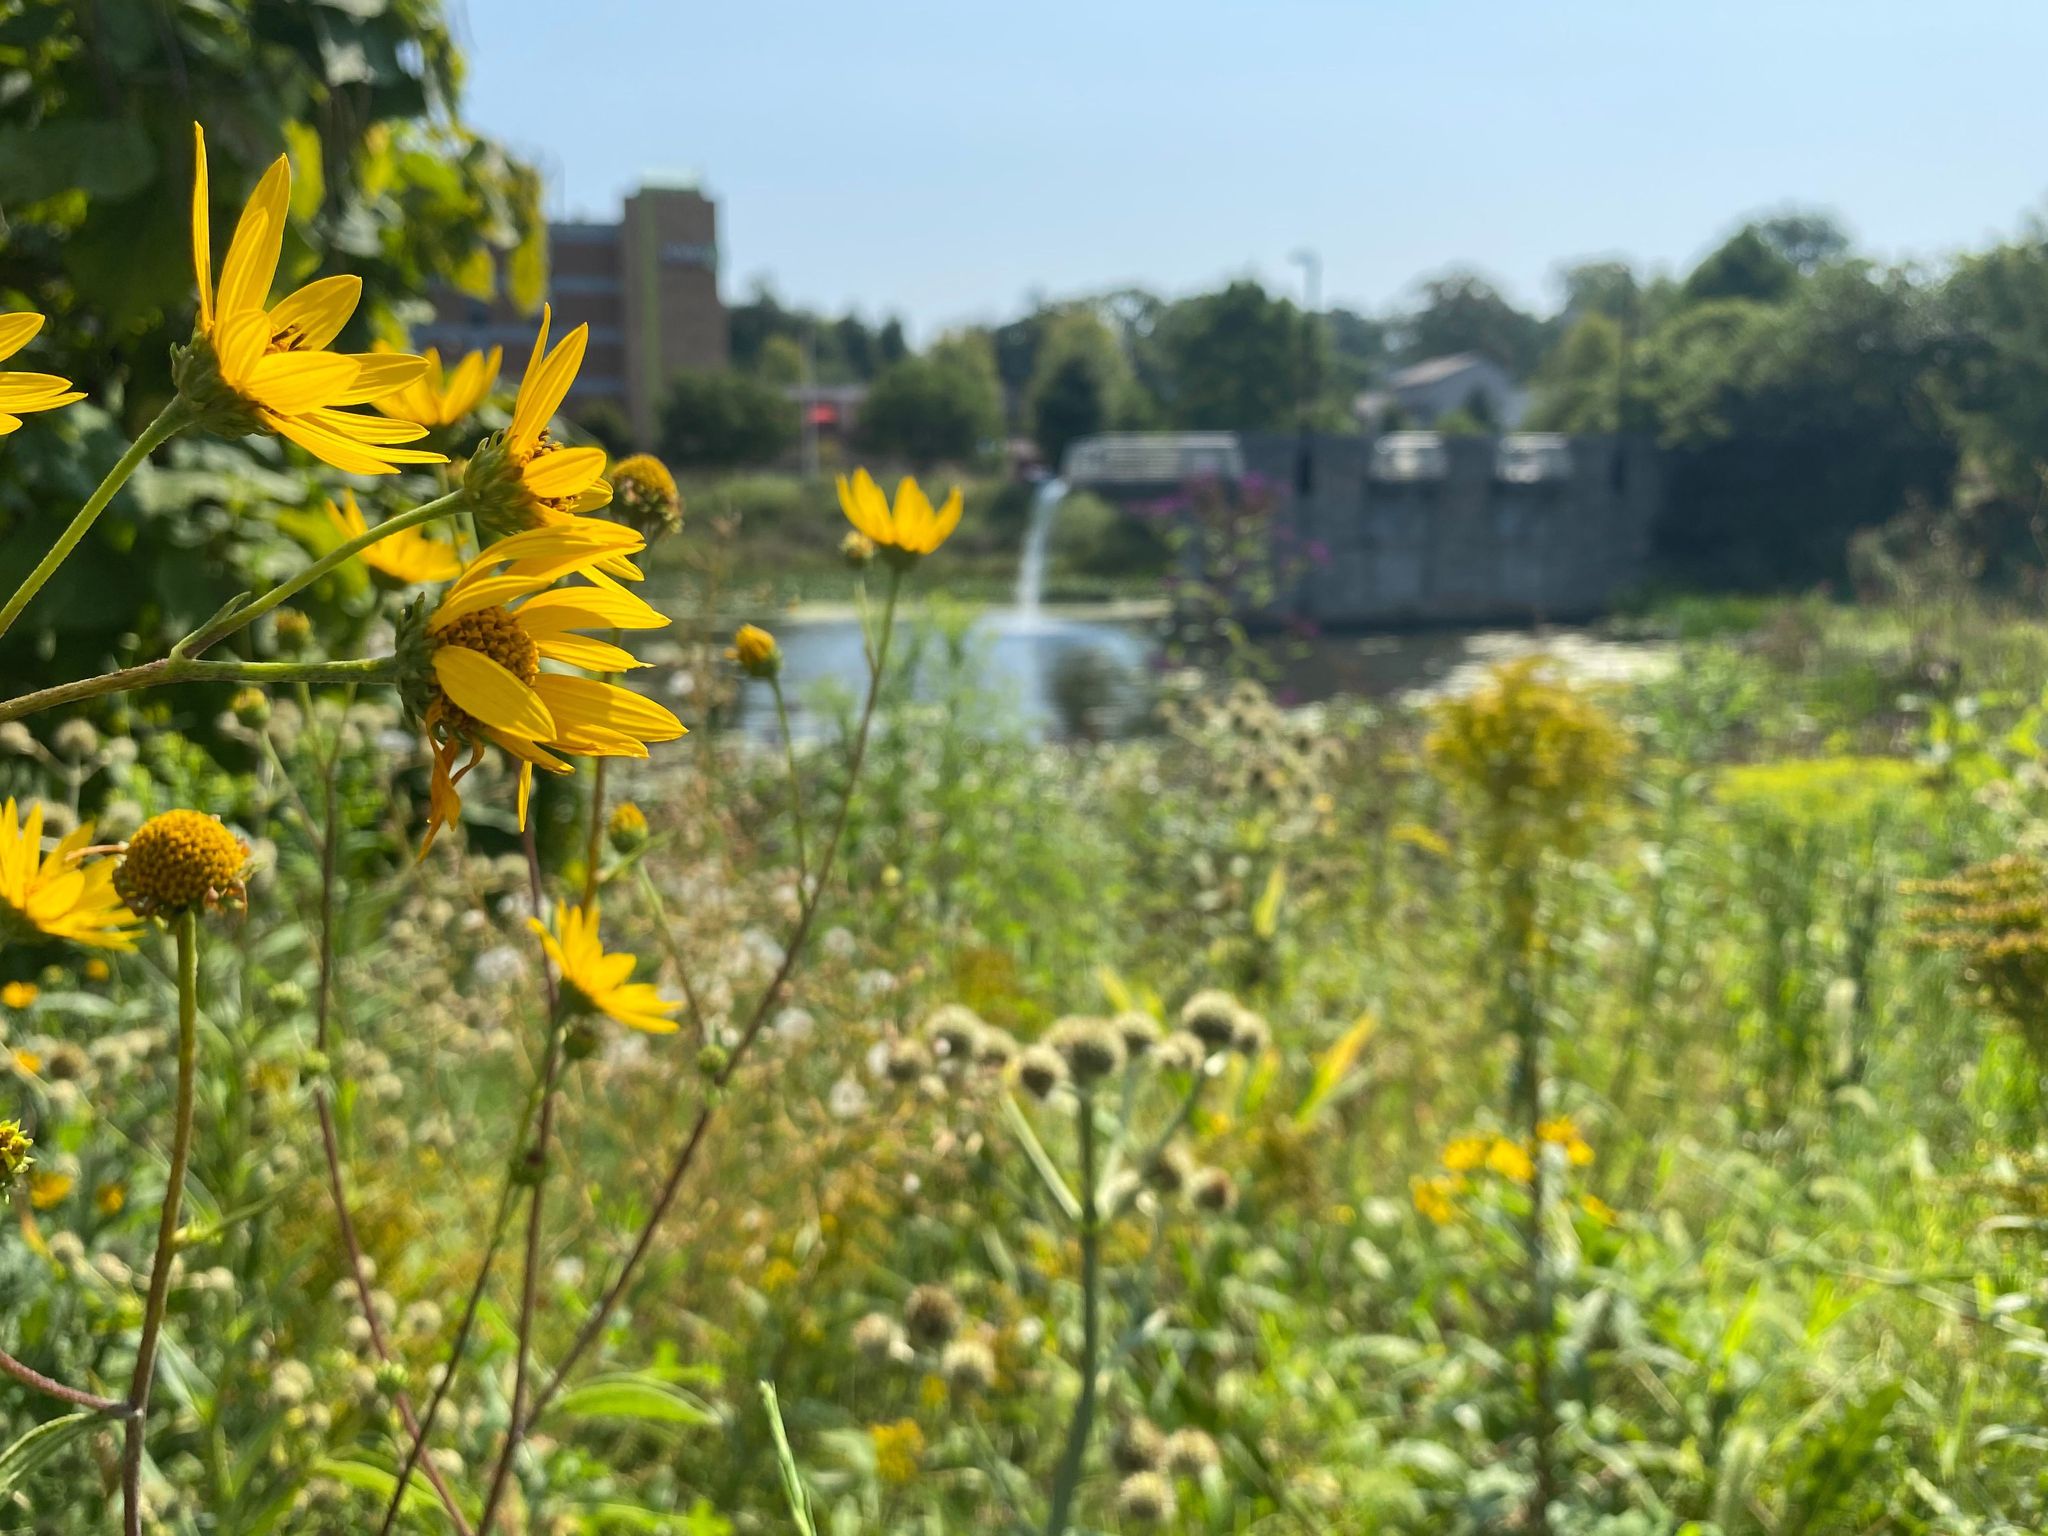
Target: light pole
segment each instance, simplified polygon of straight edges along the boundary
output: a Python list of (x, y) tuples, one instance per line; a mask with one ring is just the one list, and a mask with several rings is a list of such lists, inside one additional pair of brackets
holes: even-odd
[(1297, 497), (1305, 497), (1312, 492), (1314, 479), (1311, 416), (1320, 381), (1315, 376), (1317, 329), (1320, 325), (1322, 263), (1319, 254), (1304, 247), (1290, 255), (1290, 261), (1302, 268), (1304, 281), (1305, 321), (1302, 332), (1302, 356), (1298, 377), (1298, 424), (1299, 438), (1296, 462), (1295, 489)]

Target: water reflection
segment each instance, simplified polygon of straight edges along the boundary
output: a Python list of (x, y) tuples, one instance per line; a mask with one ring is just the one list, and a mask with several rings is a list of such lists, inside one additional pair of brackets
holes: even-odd
[[(1109, 739), (1146, 731), (1161, 664), (1153, 623), (1140, 617), (1033, 616), (998, 610), (971, 623), (959, 647), (976, 685), (997, 707), (999, 717), (1041, 740)], [(1668, 647), (1609, 639), (1585, 629), (1451, 630), (1272, 638), (1261, 642), (1265, 673), (1277, 698), (1290, 706), (1343, 696), (1414, 703), (1471, 688), (1494, 664), (1533, 652), (1551, 654), (1571, 674), (1588, 680), (1627, 681), (1653, 676), (1672, 665)], [(784, 656), (783, 680), (796, 734), (811, 739), (833, 730), (833, 695), (850, 702), (867, 684), (859, 622), (850, 617), (792, 617), (775, 626)], [(919, 663), (913, 690), (929, 701), (946, 687), (947, 647), (943, 638), (927, 630), (906, 644)], [(737, 701), (735, 725), (754, 737), (769, 738), (776, 730), (772, 696), (765, 684), (749, 682)]]

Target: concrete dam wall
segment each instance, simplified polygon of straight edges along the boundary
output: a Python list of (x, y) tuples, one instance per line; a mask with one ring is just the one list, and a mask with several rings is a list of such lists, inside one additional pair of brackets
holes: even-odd
[(1266, 617), (1344, 627), (1566, 620), (1596, 616), (1648, 575), (1653, 527), (1661, 506), (1657, 456), (1649, 441), (1634, 437), (1525, 434), (1488, 438), (1395, 432), (1379, 437), (1276, 434), (1115, 434), (1077, 442), (1067, 456), (1065, 479), (1072, 485), (1121, 502), (1157, 498), (1201, 476), (1244, 487), (1261, 484), (1280, 501), (1280, 519), (1320, 556)]

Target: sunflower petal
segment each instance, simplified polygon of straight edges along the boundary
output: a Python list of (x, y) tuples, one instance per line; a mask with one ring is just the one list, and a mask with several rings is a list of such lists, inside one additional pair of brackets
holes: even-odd
[(559, 408), (579, 370), (588, 341), (588, 323), (577, 326), (564, 337), (535, 372), (523, 380), (516, 404), (510, 439), (515, 452), (529, 450)]
[(194, 180), (191, 207), (191, 244), (197, 285), (199, 325), (202, 331), (211, 332), (214, 320), (213, 287), (210, 252), (210, 195), (208, 169), (203, 128), (196, 120), (193, 125), (195, 148)]
[(525, 465), (522, 476), (526, 489), (534, 496), (549, 500), (578, 494), (603, 475), (606, 459), (605, 451), (597, 446), (562, 449), (534, 457)]
[(268, 311), (274, 343), (295, 350), (317, 350), (325, 348), (338, 335), (358, 305), (362, 288), (361, 277), (345, 274), (320, 279), (301, 287)]
[(0, 315), (0, 360), (11, 357), (39, 332), (45, 322), (43, 315), (33, 312), (17, 312)]
[(550, 711), (536, 690), (491, 657), (463, 646), (444, 644), (436, 648), (431, 661), (436, 678), (449, 700), (480, 722), (507, 733), (533, 740), (546, 740), (554, 734), (555, 725)]
[(221, 320), (251, 310), (262, 311), (279, 262), (289, 201), (290, 176), (287, 158), (281, 155), (269, 167), (243, 211), (224, 262), (216, 303), (216, 314)]
[(249, 396), (259, 404), (285, 415), (304, 414), (330, 402), (356, 378), (359, 366), (353, 358), (328, 352), (271, 352), (260, 357), (250, 371), (245, 387)]

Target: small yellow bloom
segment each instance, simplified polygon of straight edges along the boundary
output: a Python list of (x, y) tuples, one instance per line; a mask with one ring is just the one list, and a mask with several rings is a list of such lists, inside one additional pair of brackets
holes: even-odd
[(32, 1006), (40, 994), (39, 989), (34, 983), (23, 981), (12, 981), (0, 987), (0, 1005), (15, 1010), (24, 1010)]
[(1452, 1172), (1471, 1172), (1484, 1165), (1492, 1145), (1492, 1138), (1479, 1135), (1467, 1135), (1455, 1139), (1445, 1146), (1442, 1156), (1443, 1167)]
[(238, 899), (249, 854), (249, 846), (214, 817), (190, 809), (174, 809), (147, 820), (128, 841), (114, 876), (114, 885), (130, 908), (141, 916), (169, 916)]
[(630, 456), (613, 465), (608, 473), (614, 490), (609, 515), (641, 533), (651, 543), (681, 530), (684, 512), (681, 495), (671, 472), (663, 462), (652, 455), (643, 453)]
[(82, 968), (82, 972), (86, 980), (97, 983), (107, 981), (111, 975), (111, 966), (103, 959), (94, 957), (87, 960)]
[[(425, 370), (425, 359), (402, 354), (342, 354), (325, 350), (347, 324), (361, 296), (361, 278), (343, 274), (315, 280), (270, 307), (269, 294), (281, 257), (290, 204), (290, 168), (282, 154), (266, 171), (241, 214), (216, 286), (211, 264), (211, 203), (203, 129), (195, 122), (195, 174), (190, 225), (198, 294), (198, 322), (194, 345), (179, 361), (179, 387), (200, 410), (220, 416), (222, 430), (268, 431), (289, 439), (338, 470), (369, 475), (396, 473), (400, 465), (445, 462), (442, 453), (398, 447), (426, 435), (424, 425), (342, 408), (383, 398), (410, 385)], [(211, 368), (197, 366), (210, 353)]]
[[(521, 761), (518, 813), (523, 826), (534, 767), (567, 774), (571, 766), (558, 755), (646, 757), (648, 744), (678, 739), (686, 730), (671, 711), (629, 689), (600, 680), (540, 670), (544, 658), (597, 673), (623, 672), (643, 664), (616, 644), (575, 633), (587, 629), (661, 629), (670, 619), (602, 574), (604, 562), (644, 547), (640, 534), (605, 520), (577, 517), (531, 529), (491, 544), (447, 591), (411, 650), (416, 665), (406, 687), (432, 748), (431, 810), (422, 856), (442, 826), (460, 814), (459, 782), (492, 742)], [(546, 589), (571, 572), (583, 572), (595, 585)]]
[(1465, 1182), (1462, 1178), (1448, 1176), (1416, 1177), (1411, 1180), (1411, 1193), (1416, 1210), (1435, 1225), (1444, 1225), (1455, 1219), (1457, 1212), (1456, 1196), (1464, 1190)]
[[(402, 584), (440, 583), (454, 579), (462, 570), (462, 559), (453, 545), (428, 533), (423, 527), (401, 529), (367, 546), (359, 556), (368, 567)], [(345, 542), (360, 537), (370, 530), (352, 491), (344, 491), (340, 505), (330, 500), (326, 506), (328, 521)]]
[(125, 1186), (117, 1181), (102, 1184), (94, 1193), (95, 1210), (103, 1217), (111, 1217), (117, 1215), (125, 1208), (126, 1200)]
[(893, 508), (866, 468), (859, 468), (852, 477), (838, 476), (837, 486), (840, 505), (849, 522), (883, 552), (900, 559), (913, 559), (933, 552), (943, 544), (959, 523), (963, 506), (962, 492), (955, 485), (937, 511), (914, 479), (907, 476), (900, 481)]
[(572, 999), (626, 1027), (657, 1034), (673, 1033), (679, 1028), (673, 1016), (682, 1004), (663, 998), (654, 984), (630, 982), (637, 963), (631, 954), (605, 952), (600, 934), (597, 908), (563, 906), (557, 909), (555, 929), (552, 933), (537, 920), (529, 920)]
[(645, 848), (650, 838), (651, 830), (645, 814), (638, 805), (630, 801), (622, 801), (613, 810), (607, 820), (607, 839), (613, 851), (622, 857), (633, 855)]
[(502, 348), (494, 347), (487, 353), (469, 351), (451, 371), (444, 374), (443, 363), (437, 349), (429, 346), (424, 352), (425, 370), (407, 386), (373, 402), (377, 410), (402, 421), (416, 423), (431, 428), (450, 427), (466, 419), (488, 394), (497, 380), (502, 360)]
[(92, 827), (85, 823), (62, 838), (46, 856), (42, 850), (43, 807), (33, 803), (24, 822), (12, 798), (0, 805), (0, 943), (13, 934), (35, 933), (99, 948), (125, 950), (133, 947), (136, 921), (115, 892), (113, 860), (82, 860), (82, 851), (92, 845)]
[(903, 1419), (894, 1422), (869, 1426), (869, 1435), (874, 1449), (877, 1475), (882, 1482), (891, 1486), (902, 1486), (914, 1481), (920, 1469), (926, 1440), (915, 1420)]
[(1593, 1148), (1582, 1138), (1570, 1116), (1561, 1116), (1539, 1122), (1536, 1136), (1540, 1143), (1560, 1147), (1571, 1167), (1589, 1166), (1594, 1160)]
[(776, 639), (770, 632), (752, 624), (744, 624), (735, 632), (733, 645), (727, 651), (728, 658), (734, 660), (747, 675), (759, 679), (773, 678), (780, 671), (781, 657)]
[(22, 1129), (17, 1120), (0, 1120), (0, 1195), (4, 1193), (33, 1161), (31, 1154), (35, 1142)]
[(1517, 1183), (1529, 1183), (1533, 1177), (1534, 1165), (1530, 1152), (1518, 1142), (1505, 1138), (1496, 1138), (1488, 1152), (1486, 1166), (1489, 1171)]
[(43, 1065), (43, 1058), (38, 1052), (24, 1048), (18, 1048), (12, 1051), (10, 1059), (16, 1071), (26, 1076), (35, 1076), (41, 1072)]
[[(69, 380), (50, 374), (0, 370), (0, 437), (19, 429), (22, 415), (57, 408), (84, 398), (84, 392), (74, 390)], [(0, 361), (13, 356), (37, 334), (44, 323), (44, 316), (31, 312), (0, 314)]]
[(74, 1188), (76, 1181), (72, 1175), (53, 1170), (40, 1170), (31, 1174), (29, 1181), (29, 1193), (31, 1206), (37, 1210), (47, 1210), (63, 1201)]
[(1582, 1196), (1580, 1202), (1581, 1207), (1589, 1217), (1603, 1225), (1612, 1225), (1620, 1219), (1618, 1212), (1598, 1196), (1589, 1193)]

